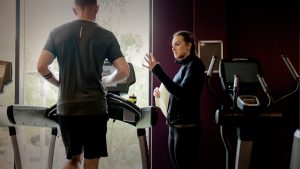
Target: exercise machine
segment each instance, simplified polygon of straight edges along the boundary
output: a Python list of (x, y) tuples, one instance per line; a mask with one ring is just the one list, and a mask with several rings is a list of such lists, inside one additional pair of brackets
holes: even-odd
[[(0, 126), (9, 128), (9, 132), (11, 139), (15, 156), (14, 165), (15, 163), (15, 168), (19, 169), (20, 167), (21, 169), (21, 163), (18, 145), (18, 141), (16, 135), (16, 130), (14, 126), (9, 122), (7, 118), (8, 116), (2, 117), (2, 115), (0, 115)], [(7, 86), (11, 81), (12, 83), (12, 63), (7, 61), (4, 61), (0, 60), (0, 94), (4, 92), (4, 88), (6, 84)], [(1, 104), (0, 107), (0, 112), (5, 112), (6, 110)]]
[[(251, 157), (255, 128), (260, 125), (269, 125), (271, 120), (277, 120), (283, 116), (280, 112), (269, 112), (263, 104), (260, 98), (257, 96), (260, 85), (257, 76), (261, 74), (261, 69), (257, 60), (251, 59), (242, 59), (236, 59), (226, 60), (224, 59), (219, 62), (219, 74), (220, 80), (223, 90), (227, 93), (231, 101), (230, 106), (221, 108), (216, 110), (215, 118), (217, 124), (220, 125), (220, 130), (222, 138), (227, 154), (227, 163), (226, 169), (250, 169)], [(237, 137), (236, 151), (234, 154), (232, 146), (227, 138), (226, 127), (236, 127)]]
[[(300, 159), (299, 161), (300, 155), (300, 111), (299, 114), (298, 128), (294, 133), (293, 143), (291, 157), (290, 165), (290, 169), (299, 169), (300, 167)], [(297, 83), (297, 86), (295, 90), (291, 92), (291, 94), (296, 92), (299, 91), (299, 75), (293, 66), (291, 62), (287, 56), (282, 55), (282, 57), (289, 70), (292, 75), (294, 79)]]
[[(262, 127), (274, 123), (279, 123), (282, 119), (282, 113), (271, 110), (271, 107), (276, 103), (284, 99), (298, 91), (299, 81), (298, 79), (296, 89), (276, 100), (272, 97), (271, 92), (261, 74), (261, 68), (258, 61), (254, 59), (244, 58), (236, 58), (232, 59), (221, 59), (219, 63), (219, 78), (223, 91), (225, 91), (227, 99), (225, 100), (230, 100), (229, 105), (223, 106), (215, 111), (215, 121), (220, 127), (220, 132), (223, 143), (226, 150), (226, 169), (250, 169), (251, 163), (251, 154), (255, 129), (257, 127)], [(233, 151), (234, 147), (230, 142), (227, 129), (232, 127), (237, 129), (237, 139), (236, 152)], [(281, 56), (290, 70), (294, 69), (286, 56)], [(299, 147), (292, 150), (296, 152), (293, 156), (299, 158), (299, 154), (297, 155)], [(208, 85), (210, 85), (210, 78), (212, 75), (210, 71), (208, 71), (207, 76), (209, 81)], [(215, 58), (213, 55), (210, 66), (211, 68), (214, 64)], [(214, 95), (218, 94), (209, 86), (210, 89)], [(299, 160), (292, 160), (293, 163), (299, 162)], [(218, 98), (223, 96), (217, 95)], [(262, 93), (265, 98), (262, 98)], [(298, 147), (297, 142), (295, 146)]]
[[(106, 95), (108, 106), (108, 110), (109, 118), (120, 121), (125, 122), (134, 126), (137, 128), (137, 135), (139, 140), (141, 157), (142, 157), (142, 163), (143, 169), (150, 169), (150, 162), (147, 142), (145, 129), (154, 126), (156, 123), (158, 115), (158, 108), (154, 107), (155, 106), (140, 107), (129, 101), (120, 96), (120, 94), (128, 92), (128, 89), (131, 84), (135, 83), (135, 76), (133, 67), (131, 63), (129, 63), (130, 71), (131, 72), (127, 80), (113, 86), (107, 87), (107, 95)], [(48, 160), (47, 169), (52, 169), (53, 163), (53, 159), (55, 144), (56, 139), (59, 128), (57, 121), (57, 114), (56, 105), (49, 107), (28, 106), (22, 105), (12, 105), (5, 107), (0, 105), (0, 126), (5, 127), (9, 127), (10, 135), (12, 140), (15, 158), (15, 169), (22, 169), (21, 160), (19, 149), (16, 136), (16, 131), (14, 127), (19, 125), (23, 126), (46, 127), (52, 129), (51, 133), (51, 137), (48, 155)], [(108, 71), (113, 71), (113, 67), (106, 62), (104, 68), (106, 73), (111, 73)]]

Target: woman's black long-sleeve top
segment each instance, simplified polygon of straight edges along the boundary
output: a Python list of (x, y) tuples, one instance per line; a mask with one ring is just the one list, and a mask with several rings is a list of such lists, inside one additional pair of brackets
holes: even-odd
[(201, 60), (195, 55), (190, 55), (182, 60), (178, 62), (181, 66), (179, 70), (173, 79), (173, 80), (169, 78), (158, 63), (152, 70), (153, 74), (164, 84), (166, 88), (170, 93), (167, 119), (168, 125), (185, 124), (200, 124), (200, 99), (205, 80), (205, 66)]

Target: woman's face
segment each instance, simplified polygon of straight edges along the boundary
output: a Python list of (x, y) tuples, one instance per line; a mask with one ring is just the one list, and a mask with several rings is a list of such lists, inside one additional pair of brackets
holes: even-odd
[(190, 53), (191, 43), (186, 43), (184, 40), (183, 36), (174, 36), (173, 40), (172, 41), (172, 49), (174, 56), (176, 60), (180, 59), (184, 59), (185, 58), (189, 55), (190, 55)]

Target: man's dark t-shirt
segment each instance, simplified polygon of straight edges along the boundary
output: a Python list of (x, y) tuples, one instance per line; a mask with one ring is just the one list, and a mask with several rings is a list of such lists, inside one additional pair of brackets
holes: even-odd
[(59, 89), (59, 94), (57, 106), (58, 106), (58, 114), (63, 115), (90, 115), (107, 113), (107, 106), (104, 89), (101, 84), (103, 65), (106, 58), (112, 63), (116, 59), (119, 57), (123, 57), (119, 44), (113, 33), (101, 27), (97, 24), (93, 22), (81, 20), (76, 20), (62, 25), (54, 29), (50, 34), (44, 47), (44, 49), (52, 53), (57, 59), (59, 66), (59, 80), (60, 84)]

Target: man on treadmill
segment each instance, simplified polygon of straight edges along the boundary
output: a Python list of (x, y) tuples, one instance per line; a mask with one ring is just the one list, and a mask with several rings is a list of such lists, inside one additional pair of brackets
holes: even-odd
[[(38, 72), (49, 82), (59, 88), (59, 95), (57, 105), (58, 119), (61, 132), (66, 151), (66, 160), (63, 169), (80, 168), (82, 160), (82, 154), (84, 154), (84, 169), (98, 169), (100, 157), (107, 157), (106, 137), (108, 116), (107, 111), (107, 104), (105, 95), (104, 87), (124, 80), (129, 76), (129, 67), (120, 49), (119, 43), (114, 34), (98, 25), (95, 21), (99, 6), (97, 0), (74, 0), (74, 5), (73, 9), (74, 13), (77, 17), (77, 20), (71, 21), (55, 28), (51, 31), (38, 60), (37, 67)], [(110, 75), (102, 77), (103, 65), (106, 58), (116, 68), (114, 72)], [(59, 79), (54, 75), (48, 67), (52, 63), (54, 59), (57, 59), (59, 67)]]

